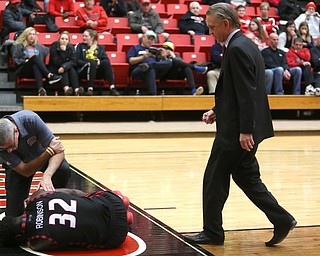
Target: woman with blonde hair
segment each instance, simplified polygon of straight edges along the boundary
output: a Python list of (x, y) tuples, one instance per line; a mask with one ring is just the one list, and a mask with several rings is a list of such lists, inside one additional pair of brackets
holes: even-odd
[(70, 44), (70, 37), (69, 32), (63, 31), (60, 35), (57, 41), (52, 44), (50, 48), (49, 70), (58, 74), (62, 76), (61, 82), (60, 82), (63, 87), (64, 93), (66, 95), (72, 95), (74, 91), (76, 95), (83, 95), (84, 91), (83, 87), (79, 87), (78, 75), (75, 68), (76, 64), (76, 57), (75, 50), (74, 46)]
[(14, 43), (11, 50), (12, 54), (13, 62), (16, 67), (16, 75), (19, 77), (35, 78), (39, 96), (46, 96), (46, 91), (43, 86), (42, 78), (46, 77), (50, 85), (61, 80), (61, 76), (51, 73), (47, 68), (44, 62), (45, 57), (49, 54), (49, 49), (41, 44), (38, 43), (36, 30), (32, 27), (27, 27), (21, 34)]
[(83, 43), (79, 43), (76, 47), (77, 65), (80, 78), (86, 78), (88, 82), (87, 85), (88, 85), (87, 94), (89, 96), (93, 95), (93, 90), (94, 80), (97, 78), (102, 78), (109, 83), (110, 87), (110, 94), (114, 96), (118, 96), (119, 94), (114, 84), (114, 72), (109, 59), (105, 51), (105, 47), (98, 44), (98, 36), (97, 32), (91, 29), (86, 29), (83, 33)]
[(304, 21), (300, 23), (299, 28), (297, 33), (298, 37), (300, 37), (303, 41), (303, 46), (304, 48), (308, 48), (310, 50), (313, 46), (314, 48), (314, 42), (312, 36), (310, 34), (308, 22)]

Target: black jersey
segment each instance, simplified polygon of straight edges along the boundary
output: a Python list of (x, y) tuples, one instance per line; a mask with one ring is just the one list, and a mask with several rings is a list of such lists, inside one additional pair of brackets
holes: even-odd
[(122, 200), (116, 195), (107, 191), (94, 192), (94, 193), (79, 197), (60, 192), (49, 192), (39, 196), (30, 201), (23, 216), (22, 229), (23, 237), (29, 241), (36, 239), (43, 239), (52, 241), (55, 244), (62, 244), (74, 246), (79, 246), (91, 248), (111, 248), (119, 246), (125, 240), (128, 230), (126, 210)]

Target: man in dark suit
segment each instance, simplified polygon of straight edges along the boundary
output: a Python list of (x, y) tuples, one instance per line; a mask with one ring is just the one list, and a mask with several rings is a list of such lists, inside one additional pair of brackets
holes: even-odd
[(264, 63), (259, 50), (251, 40), (242, 35), (236, 11), (229, 5), (224, 3), (220, 3), (211, 6), (206, 13), (206, 21), (212, 35), (218, 41), (223, 43), (225, 47), (220, 76), (217, 85), (215, 95), (215, 107), (203, 114), (203, 121), (208, 124), (217, 123), (217, 131), (215, 140), (205, 172), (203, 183), (203, 231), (194, 236), (186, 236), (185, 240), (192, 243), (222, 245), (224, 241), (224, 231), (222, 225), (222, 211), (228, 196), (230, 184), (230, 176), (256, 206), (265, 213), (270, 222), (274, 225), (274, 237), (265, 244), (271, 246), (282, 241), (295, 226), (297, 222), (286, 210), (281, 207), (260, 179), (259, 165), (255, 156), (259, 143), (269, 137), (273, 136), (273, 128), (265, 86), (265, 78)]

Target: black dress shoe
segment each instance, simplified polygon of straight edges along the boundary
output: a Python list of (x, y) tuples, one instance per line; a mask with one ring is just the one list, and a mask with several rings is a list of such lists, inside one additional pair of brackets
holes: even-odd
[(184, 236), (184, 240), (190, 243), (203, 244), (221, 245), (223, 245), (224, 242), (222, 241), (216, 241), (210, 238), (209, 238), (203, 231), (198, 234), (194, 236)]
[(286, 226), (282, 227), (275, 227), (274, 230), (274, 235), (270, 241), (266, 242), (265, 243), (266, 246), (272, 246), (281, 242), (285, 239), (290, 231), (296, 226), (297, 222), (296, 220), (292, 220), (290, 224)]

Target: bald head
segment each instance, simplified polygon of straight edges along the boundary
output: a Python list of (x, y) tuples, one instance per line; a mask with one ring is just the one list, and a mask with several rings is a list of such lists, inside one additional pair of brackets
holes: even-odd
[(269, 46), (274, 50), (276, 50), (278, 46), (279, 36), (275, 33), (271, 33), (269, 36)]

